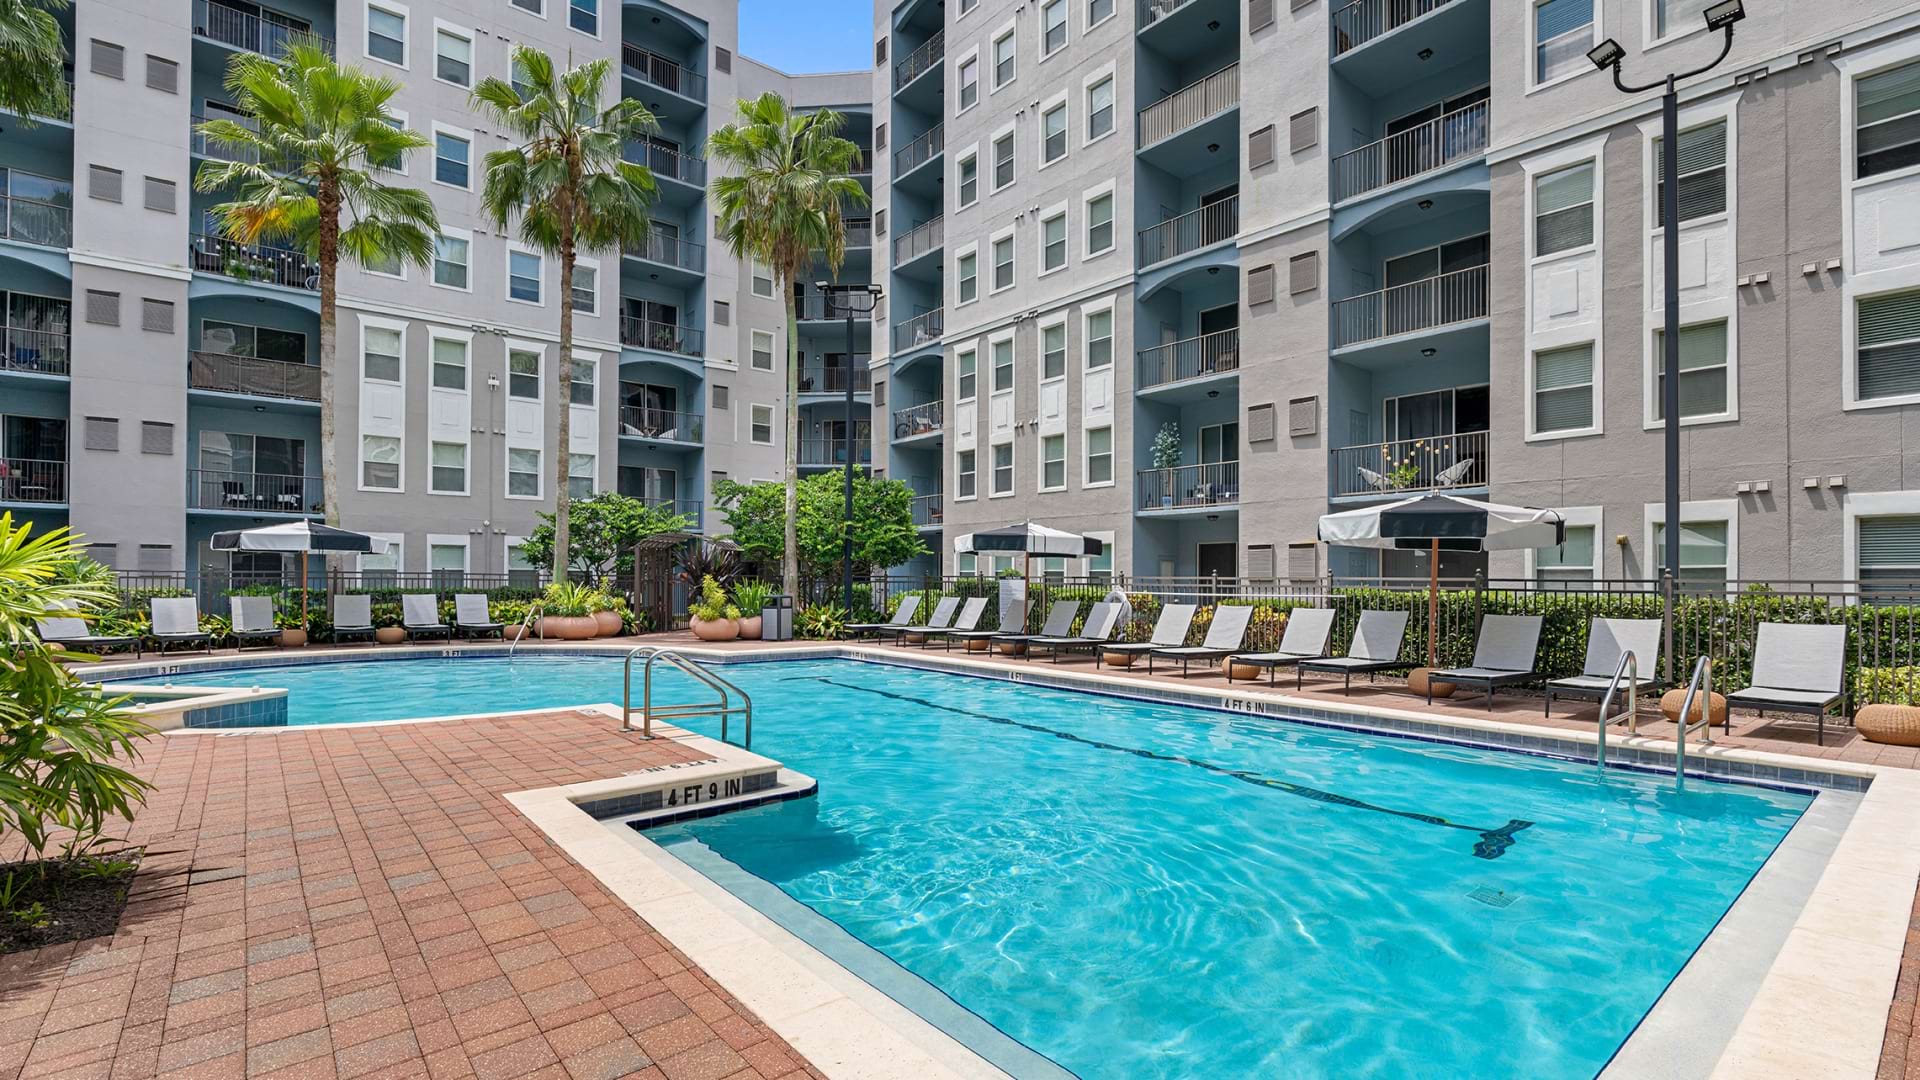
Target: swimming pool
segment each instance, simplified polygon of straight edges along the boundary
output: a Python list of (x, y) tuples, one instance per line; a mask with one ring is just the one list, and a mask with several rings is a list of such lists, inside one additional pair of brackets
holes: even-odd
[[(1671, 780), (1545, 758), (1347, 732), (1275, 720), (842, 659), (729, 666), (756, 703), (755, 750), (819, 778), (819, 796), (656, 829), (647, 834), (698, 868), (722, 859), (837, 926), (1026, 1047), (1081, 1076), (1591, 1076), (1602, 1068), (1811, 801), (1796, 793), (1702, 782), (1676, 794)], [(618, 659), (537, 657), (513, 661), (420, 659), (175, 676), (173, 682), (289, 687), (291, 723), (421, 716), (618, 700)]]

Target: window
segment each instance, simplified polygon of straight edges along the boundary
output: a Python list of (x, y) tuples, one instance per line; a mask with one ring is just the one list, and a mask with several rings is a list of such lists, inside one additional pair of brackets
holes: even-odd
[(596, 462), (595, 454), (569, 454), (568, 494), (570, 499), (587, 499), (592, 497), (594, 491)]
[(380, 252), (363, 261), (362, 266), (368, 273), (404, 279), (406, 270), (403, 263), (397, 252)]
[(508, 393), (511, 398), (534, 401), (541, 400), (540, 372), (541, 356), (536, 352), (520, 350), (511, 350), (508, 356)]
[(1716, 0), (1653, 0), (1656, 39), (1705, 28), (1704, 11)]
[(1061, 103), (1046, 111), (1042, 117), (1042, 157), (1044, 163), (1051, 163), (1065, 156), (1067, 149), (1067, 129), (1068, 125), (1067, 106)]
[(1593, 346), (1589, 343), (1539, 352), (1534, 356), (1534, 428), (1538, 434), (1589, 430), (1594, 425)]
[(996, 393), (1011, 391), (1014, 387), (1014, 344), (1011, 338), (992, 343), (992, 390)]
[(510, 250), (508, 256), (508, 287), (507, 294), (510, 299), (538, 304), (541, 300), (542, 282), (542, 256), (531, 252)]
[(431, 384), (433, 388), (460, 391), (466, 390), (468, 385), (468, 344), (462, 340), (436, 337), (432, 339), (431, 358)]
[[(404, 152), (396, 150), (390, 156), (374, 157), (370, 155), (367, 160), (371, 167), (404, 174), (405, 168)], [(406, 122), (404, 115), (389, 113), (382, 116), (382, 121), (396, 130), (404, 129)]]
[(961, 16), (971, 12), (977, 6), (978, 0), (960, 0), (959, 7), (959, 12)]
[(764, 298), (772, 298), (774, 294), (774, 279), (770, 271), (756, 263), (752, 266), (751, 281), (752, 294), (757, 297)]
[(1114, 244), (1114, 196), (1109, 192), (1087, 200), (1087, 254), (1092, 255), (1110, 250)]
[(1585, 246), (1594, 242), (1594, 164), (1585, 162), (1541, 175), (1535, 181), (1534, 233), (1536, 257)]
[(583, 33), (597, 36), (599, 32), (599, 0), (570, 0), (569, 23), (572, 29)]
[(971, 303), (977, 296), (977, 253), (968, 252), (959, 256), (957, 263), (957, 304)]
[(1861, 298), (1857, 304), (1856, 397), (1863, 401), (1920, 394), (1920, 289)]
[(1112, 484), (1114, 477), (1112, 431), (1111, 427), (1088, 429), (1086, 433), (1087, 467), (1084, 486)]
[(362, 469), (361, 486), (369, 489), (400, 490), (401, 439), (394, 436), (362, 435)]
[[(1678, 217), (1681, 222), (1723, 213), (1727, 205), (1726, 148), (1726, 121), (1720, 120), (1703, 126), (1680, 132), (1678, 138)], [(1663, 140), (1656, 138), (1654, 142), (1655, 212), (1656, 227), (1664, 226), (1663, 184), (1664, 154)]]
[(435, 493), (452, 494), (467, 494), (466, 462), (468, 446), (462, 443), (436, 441), (431, 444), (430, 490)]
[[(1681, 328), (1679, 341), (1680, 411), (1681, 419), (1718, 416), (1729, 412), (1728, 326), (1725, 320)], [(1654, 381), (1652, 411), (1655, 421), (1663, 420), (1664, 388), (1664, 330), (1655, 330), (1653, 362), (1656, 371), (1663, 374)]]
[[(1676, 579), (1683, 583), (1723, 587), (1729, 576), (1729, 523), (1724, 520), (1683, 521), (1680, 530), (1680, 569)], [(1656, 565), (1658, 573), (1665, 574), (1665, 523), (1657, 522), (1652, 526), (1653, 544), (1650, 560)]]
[(469, 188), (471, 144), (466, 138), (444, 131), (435, 131), (435, 178), (438, 182), (461, 188)]
[(572, 405), (590, 407), (594, 406), (596, 399), (596, 384), (598, 364), (596, 359), (575, 357), (568, 363), (569, 387), (569, 400)]
[(1066, 0), (1051, 0), (1042, 7), (1042, 22), (1043, 28), (1042, 55), (1050, 55), (1066, 45), (1068, 38), (1068, 12)]
[(436, 61), (435, 78), (464, 87), (472, 86), (472, 57), (473, 45), (470, 37), (445, 28), (438, 28), (435, 35), (435, 55)]
[(1011, 495), (1014, 490), (1014, 446), (1010, 443), (1003, 443), (992, 446), (992, 459), (991, 496)]
[(385, 327), (368, 326), (363, 329), (363, 378), (368, 381), (388, 382), (398, 384), (401, 380), (402, 331)]
[(751, 332), (751, 347), (750, 364), (753, 369), (763, 371), (774, 371), (774, 337), (771, 332), (755, 330)]
[(958, 353), (956, 359), (957, 383), (956, 401), (970, 401), (976, 398), (977, 352), (970, 349)]
[[(308, 358), (307, 335), (300, 332), (208, 319), (202, 319), (198, 351), (304, 364)], [(30, 299), (23, 294), (13, 293), (14, 309), (10, 321), (15, 328), (39, 329), (38, 311), (29, 311), (23, 319), (19, 301)], [(67, 316), (63, 303), (56, 318), (63, 319)]]
[(1041, 471), (1040, 486), (1041, 490), (1063, 490), (1066, 485), (1065, 469), (1066, 439), (1065, 434), (1045, 435), (1041, 441)]
[[(1862, 583), (1873, 580), (1890, 581), (1906, 587), (1920, 578), (1920, 515), (1909, 514), (1879, 517), (1860, 517), (1857, 522), (1857, 554), (1858, 576)], [(1903, 597), (1910, 591), (1903, 588), (1896, 591), (1896, 596)]]
[(773, 445), (773, 411), (770, 405), (755, 404), (750, 406), (750, 442), (760, 445)]
[(429, 569), (437, 576), (448, 574), (459, 575), (466, 571), (468, 545), (463, 542), (450, 543), (442, 542), (431, 542), (429, 546)]
[(1049, 380), (1061, 378), (1065, 375), (1067, 340), (1065, 323), (1057, 323), (1043, 327), (1041, 332), (1042, 348), (1042, 380)]
[(1091, 141), (1109, 133), (1114, 129), (1115, 104), (1114, 99), (1114, 78), (1108, 75), (1088, 88), (1088, 120), (1087, 139)]
[(976, 495), (977, 473), (976, 465), (977, 461), (976, 450), (962, 450), (957, 453), (956, 471), (957, 499), (973, 499)]
[(575, 312), (590, 315), (597, 313), (597, 267), (576, 262), (572, 284), (572, 307)]
[(958, 162), (959, 190), (957, 208), (964, 208), (971, 205), (977, 200), (978, 188), (978, 171), (977, 154), (970, 154)]
[(1041, 224), (1043, 248), (1043, 271), (1050, 271), (1062, 268), (1067, 264), (1067, 219), (1063, 212), (1050, 218), (1044, 219)]
[(436, 236), (432, 274), (433, 284), (463, 290), (469, 288), (469, 261), (470, 241), (464, 238), (441, 234)]
[(507, 452), (507, 496), (538, 498), (541, 492), (541, 450), (533, 448), (509, 448)]
[(1539, 549), (1535, 557), (1535, 580), (1539, 584), (1574, 582), (1589, 583), (1594, 579), (1594, 554), (1597, 526), (1568, 524), (1564, 530), (1564, 541), (1561, 545)]
[(1114, 0), (1090, 0), (1088, 7), (1088, 14), (1087, 25), (1090, 27), (1099, 23), (1112, 16), (1114, 12)]
[(1593, 45), (1593, 0), (1534, 0), (1535, 82), (1541, 83), (1592, 68), (1585, 54)]
[(1086, 367), (1091, 370), (1105, 367), (1111, 364), (1113, 348), (1113, 312), (1109, 309), (1086, 314)]
[(1014, 30), (1009, 30), (993, 42), (992, 51), (994, 67), (993, 87), (997, 89), (1012, 81), (1016, 74), (1015, 59), (1015, 48), (1016, 36)]
[(994, 172), (993, 189), (997, 191), (1011, 185), (1015, 178), (1015, 144), (1014, 135), (1010, 132), (995, 140), (993, 147)]
[(993, 241), (992, 246), (993, 268), (993, 291), (998, 291), (1012, 287), (1015, 282), (1014, 267), (1014, 237), (1006, 236)]
[(1856, 136), (1854, 149), (1856, 157), (1855, 175), (1858, 180), (1920, 165), (1920, 60), (1902, 66), (1859, 78), (1854, 82)]
[(969, 57), (960, 64), (958, 71), (958, 87), (959, 111), (964, 111), (972, 107), (978, 101), (978, 57)]
[(405, 15), (379, 7), (370, 5), (367, 9), (367, 53), (370, 57), (405, 67), (407, 28)]

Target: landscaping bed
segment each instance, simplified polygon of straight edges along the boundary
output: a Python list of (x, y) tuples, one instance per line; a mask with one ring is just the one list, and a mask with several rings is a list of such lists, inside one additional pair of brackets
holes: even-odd
[(91, 938), (112, 936), (117, 930), (142, 853), (135, 848), (110, 855), (29, 861), (0, 865), (0, 955), (30, 950)]

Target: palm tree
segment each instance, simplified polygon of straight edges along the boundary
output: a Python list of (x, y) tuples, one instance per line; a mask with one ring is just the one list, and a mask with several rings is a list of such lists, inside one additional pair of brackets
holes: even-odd
[(556, 494), (552, 570), (554, 581), (567, 580), (570, 537), (570, 387), (573, 333), (572, 291), (577, 252), (638, 245), (646, 239), (655, 187), (651, 171), (622, 157), (626, 142), (642, 139), (658, 127), (653, 116), (639, 101), (621, 98), (602, 108), (602, 94), (612, 65), (608, 58), (557, 73), (552, 57), (523, 44), (512, 51), (513, 82), (489, 77), (476, 86), (472, 97), (501, 127), (523, 139), (523, 145), (486, 154), (482, 202), (488, 215), (504, 230), (517, 216), (521, 241), (559, 260), (559, 361), (556, 366), (558, 412), (554, 469)]
[(60, 26), (50, 11), (65, 11), (69, 0), (0, 0), (0, 108), (17, 114), (28, 125), (35, 116), (50, 117), (66, 116), (70, 105), (65, 74), (66, 52)]
[(770, 267), (786, 306), (788, 391), (786, 405), (783, 592), (798, 595), (797, 490), (799, 427), (799, 372), (796, 304), (793, 285), (810, 266), (816, 250), (822, 252), (830, 269), (837, 274), (845, 254), (843, 207), (865, 205), (868, 193), (850, 174), (859, 152), (855, 143), (839, 136), (845, 118), (829, 109), (796, 113), (781, 96), (769, 91), (754, 99), (737, 101), (737, 119), (709, 136), (707, 156), (725, 171), (712, 182), (711, 197), (721, 221), (721, 237), (735, 258)]
[(403, 126), (387, 107), (400, 85), (396, 81), (340, 65), (315, 43), (294, 43), (280, 61), (249, 53), (232, 59), (224, 85), (251, 121), (212, 120), (197, 128), (229, 160), (207, 163), (194, 178), (197, 191), (235, 191), (236, 198), (213, 208), (221, 231), (237, 243), (254, 244), (264, 239), (281, 240), (317, 260), (320, 299), (321, 437), (324, 506), (327, 521), (338, 526), (341, 506), (335, 435), (334, 380), (336, 365), (337, 273), (342, 256), (362, 266), (389, 266), (396, 261), (429, 267), (439, 226), (431, 199), (420, 190), (384, 184), (373, 172), (379, 162), (392, 162), (429, 141)]

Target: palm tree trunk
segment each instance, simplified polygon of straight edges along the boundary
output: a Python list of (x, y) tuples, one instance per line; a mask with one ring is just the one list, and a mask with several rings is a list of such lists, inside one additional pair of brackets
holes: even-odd
[(555, 582), (567, 580), (570, 538), (571, 361), (573, 334), (573, 316), (571, 296), (575, 257), (571, 205), (562, 199), (561, 220), (559, 357), (556, 377), (558, 409), (556, 424), (556, 457), (555, 474), (557, 478), (552, 576)]
[(797, 542), (797, 496), (800, 425), (798, 399), (800, 379), (797, 332), (797, 311), (792, 277), (789, 273), (781, 283), (787, 319), (787, 384), (784, 489), (784, 523), (782, 569), (782, 589), (785, 594), (799, 602), (799, 588)]
[(339, 479), (337, 465), (335, 387), (337, 340), (337, 283), (340, 199), (336, 182), (323, 179), (316, 194), (319, 223), (318, 253), (319, 257), (320, 385), (321, 426), (320, 445), (323, 480), (323, 507), (326, 523), (337, 527), (341, 524)]

